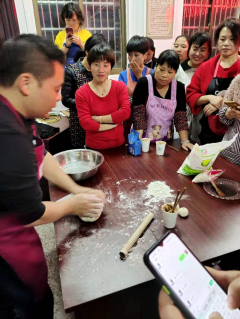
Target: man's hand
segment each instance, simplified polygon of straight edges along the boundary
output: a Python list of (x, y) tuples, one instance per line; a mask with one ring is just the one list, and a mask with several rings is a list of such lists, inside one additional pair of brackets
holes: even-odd
[(130, 66), (131, 69), (133, 73), (136, 77), (138, 80), (141, 76), (142, 78), (142, 69), (138, 66), (137, 62), (133, 61), (131, 61)]
[(84, 49), (84, 44), (82, 40), (76, 35), (73, 34), (71, 38), (73, 43), (77, 44), (81, 49)]
[(184, 318), (178, 308), (174, 306), (173, 302), (163, 289), (161, 289), (159, 296), (158, 304), (159, 308), (159, 314), (161, 319), (184, 319)]
[(211, 105), (215, 107), (217, 109), (218, 109), (222, 106), (223, 98), (224, 97), (211, 95), (209, 97), (209, 101)]
[[(212, 268), (205, 267), (215, 279), (222, 288), (226, 291), (228, 291), (228, 305), (229, 309), (237, 309), (240, 305), (240, 271), (219, 271)], [(169, 297), (165, 292), (166, 291), (161, 290), (159, 296), (159, 312), (161, 319), (183, 319), (181, 312), (175, 307), (172, 301)], [(222, 319), (221, 315), (217, 313), (213, 313), (209, 318), (214, 319)]]
[(96, 218), (99, 217), (103, 210), (104, 204), (104, 203), (103, 199), (98, 196), (94, 194), (76, 194), (70, 199), (72, 199), (73, 209), (72, 214), (81, 217), (92, 217)]
[(218, 110), (219, 109), (210, 103), (208, 104), (204, 107), (203, 111), (206, 117), (207, 116), (208, 116)]
[(72, 193), (75, 194), (88, 194), (95, 195), (95, 196), (100, 198), (100, 200), (101, 198), (104, 204), (106, 202), (106, 198), (105, 195), (102, 190), (94, 189), (86, 187), (83, 187), (76, 184), (76, 186), (73, 190)]

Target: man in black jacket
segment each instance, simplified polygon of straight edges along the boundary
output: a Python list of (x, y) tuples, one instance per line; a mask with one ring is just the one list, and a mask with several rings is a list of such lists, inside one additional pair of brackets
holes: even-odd
[[(22, 35), (16, 39), (6, 41), (3, 45), (0, 52), (0, 181), (0, 319), (25, 318), (53, 318), (53, 301), (51, 292), (47, 282), (47, 267), (40, 240), (33, 226), (54, 222), (64, 216), (72, 214), (79, 216), (98, 217), (102, 212), (105, 199), (103, 192), (79, 186), (67, 175), (60, 168), (52, 155), (45, 151), (43, 141), (37, 136), (34, 124), (34, 118), (45, 118), (61, 97), (59, 92), (63, 82), (64, 70), (64, 55), (50, 40), (34, 35)], [(74, 195), (70, 198), (59, 202), (42, 202), (42, 195), (38, 180), (43, 176), (56, 185)]]

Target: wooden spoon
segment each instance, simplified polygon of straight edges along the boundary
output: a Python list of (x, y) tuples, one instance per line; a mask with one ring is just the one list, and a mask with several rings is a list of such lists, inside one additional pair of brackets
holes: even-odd
[(214, 187), (219, 196), (224, 197), (225, 195), (226, 194), (222, 192), (217, 186), (214, 181), (211, 181), (212, 186)]

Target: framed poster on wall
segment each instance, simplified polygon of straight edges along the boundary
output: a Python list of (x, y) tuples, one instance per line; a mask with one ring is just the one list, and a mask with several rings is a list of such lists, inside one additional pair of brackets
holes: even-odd
[(149, 37), (153, 39), (165, 39), (172, 38), (173, 34), (173, 30), (174, 8), (174, 0), (147, 0), (147, 37)]

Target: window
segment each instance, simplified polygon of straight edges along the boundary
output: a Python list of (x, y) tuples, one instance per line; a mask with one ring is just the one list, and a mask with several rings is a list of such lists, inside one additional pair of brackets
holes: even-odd
[[(115, 52), (116, 57), (116, 61), (114, 69), (114, 73), (118, 73), (125, 68), (126, 62), (126, 56), (121, 52), (125, 52), (125, 0), (75, 0), (74, 2), (80, 6), (85, 16), (85, 28), (92, 33), (103, 33), (104, 35)], [(35, 16), (38, 33), (45, 37), (51, 38), (54, 42), (56, 36), (65, 26), (60, 20), (59, 16), (64, 5), (70, 2), (65, 0), (33, 0), (35, 12)]]
[[(228, 18), (232, 17), (236, 17), (239, 6), (239, 0), (184, 0), (183, 9), (183, 17), (182, 34), (191, 36), (198, 32), (209, 32), (213, 40), (214, 38), (215, 32), (218, 27), (222, 22)], [(213, 44), (213, 50), (212, 57), (217, 53), (217, 49)]]

